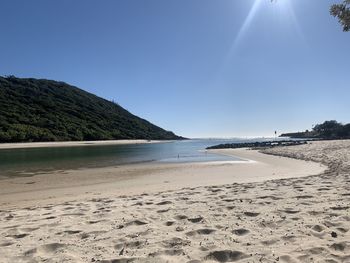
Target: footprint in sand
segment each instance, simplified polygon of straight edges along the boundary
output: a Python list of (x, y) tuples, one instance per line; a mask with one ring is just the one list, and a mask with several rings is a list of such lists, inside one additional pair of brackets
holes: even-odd
[(242, 228), (238, 229), (236, 229), (232, 231), (232, 233), (238, 236), (243, 236), (249, 233), (250, 231), (246, 229)]
[(217, 188), (219, 189), (209, 189), (207, 190), (213, 193), (221, 192), (224, 190)]
[(67, 230), (62, 232), (70, 235), (72, 235), (77, 234), (83, 232), (80, 230)]
[(272, 240), (267, 240), (261, 241), (261, 245), (262, 244), (266, 246), (269, 246), (274, 244), (278, 242), (278, 239), (270, 239)]
[(32, 228), (29, 227), (25, 228), (19, 229), (24, 232), (31, 232), (35, 231), (39, 229), (39, 227), (36, 227)]
[(295, 198), (300, 199), (307, 199), (315, 197), (311, 195), (298, 195), (300, 196), (296, 196)]
[(330, 209), (337, 211), (348, 210), (350, 207), (350, 206), (336, 206), (334, 207), (330, 207)]
[(62, 209), (65, 210), (71, 210), (75, 208), (76, 207), (69, 206)]
[(189, 218), (187, 216), (183, 215), (179, 215), (175, 216), (175, 219), (178, 220), (183, 220)]
[(281, 262), (290, 263), (297, 263), (299, 262), (290, 256), (288, 255), (282, 255), (284, 256), (280, 256), (280, 258)]
[(325, 228), (323, 226), (319, 225), (315, 225), (312, 227), (312, 231), (313, 230), (317, 232), (322, 232)]
[(164, 248), (180, 248), (184, 246), (188, 246), (191, 242), (190, 240), (186, 240), (176, 237), (173, 238), (168, 240), (163, 241), (162, 244)]
[(125, 227), (132, 226), (140, 226), (148, 224), (147, 222), (144, 222), (140, 220), (134, 220), (129, 222), (124, 225), (119, 225), (117, 228), (117, 229), (121, 229)]
[(193, 223), (198, 223), (202, 221), (203, 221), (204, 218), (201, 216), (197, 216), (199, 217), (189, 218), (187, 220)]
[(57, 243), (50, 243), (52, 244), (48, 244), (40, 246), (40, 247), (29, 250), (24, 253), (24, 256), (32, 256), (37, 253), (54, 253), (61, 248), (66, 247), (66, 245), (65, 244)]
[(29, 235), (24, 233), (22, 234), (8, 235), (8, 237), (11, 237), (15, 239), (21, 239)]
[(183, 250), (184, 249), (169, 249), (167, 250), (166, 250), (155, 252), (149, 254), (150, 257), (165, 256), (176, 256), (183, 255), (185, 254)]
[(336, 229), (342, 233), (346, 233), (350, 230), (345, 228), (340, 227)]
[(283, 199), (283, 198), (276, 196), (272, 195), (269, 195), (265, 196), (261, 196), (257, 198), (260, 199), (266, 199), (279, 200)]
[(164, 224), (167, 226), (171, 226), (176, 222), (172, 221), (168, 221)]
[(157, 205), (165, 205), (172, 204), (172, 202), (170, 201), (163, 201), (156, 204)]
[(294, 210), (290, 208), (288, 208), (286, 209), (281, 211), (288, 214), (295, 214), (301, 212), (298, 210)]
[(330, 246), (330, 248), (331, 248), (336, 251), (340, 251), (342, 252), (349, 249), (350, 247), (348, 243), (346, 242), (342, 242), (338, 243), (335, 243)]
[(0, 244), (0, 247), (5, 247), (10, 246), (15, 243), (12, 242), (4, 242)]
[(134, 225), (139, 226), (148, 224), (149, 223), (139, 220), (134, 220), (129, 222), (125, 225), (127, 226)]
[(118, 250), (125, 248), (136, 249), (138, 249), (145, 246), (147, 243), (147, 241), (138, 241), (140, 240), (136, 241), (130, 242), (119, 243), (114, 246), (115, 249)]
[(83, 216), (86, 214), (82, 213), (67, 213), (65, 214), (60, 215), (63, 216), (69, 216), (67, 217), (72, 216)]
[[(221, 201), (228, 202), (234, 202), (237, 200), (235, 199), (224, 199)], [(242, 200), (241, 199), (241, 201), (242, 201)]]
[(287, 236), (282, 236), (281, 239), (285, 241), (293, 243), (294, 242), (298, 239), (297, 238), (295, 235), (285, 235)]
[(311, 255), (311, 254), (314, 255), (318, 255), (323, 253), (324, 252), (328, 252), (326, 248), (322, 247), (315, 247), (305, 250), (309, 253), (306, 254)]
[(205, 228), (203, 229), (199, 229), (187, 232), (186, 235), (189, 236), (194, 237), (192, 236), (203, 235), (208, 235), (213, 233), (217, 230)]
[(243, 253), (239, 251), (225, 250), (217, 250), (219, 251), (214, 251), (208, 254), (205, 259), (208, 260), (214, 260), (220, 262), (231, 262), (238, 261), (245, 258), (249, 257), (248, 255)]
[(167, 209), (162, 209), (157, 211), (157, 213), (165, 213), (169, 211), (171, 209), (169, 208), (165, 208)]
[(80, 236), (81, 239), (85, 239), (89, 237), (90, 237), (90, 235), (86, 233), (82, 233)]
[(332, 189), (326, 187), (322, 187), (317, 189), (319, 191), (328, 191)]
[(140, 260), (140, 259), (135, 257), (132, 257), (128, 258), (121, 258), (106, 260), (96, 260), (94, 259), (95, 262), (100, 263), (129, 263), (134, 262)]
[(91, 220), (86, 223), (93, 225), (91, 224), (97, 224), (98, 223), (108, 221), (106, 220)]
[(244, 212), (243, 214), (250, 217), (256, 217), (261, 213), (253, 212)]

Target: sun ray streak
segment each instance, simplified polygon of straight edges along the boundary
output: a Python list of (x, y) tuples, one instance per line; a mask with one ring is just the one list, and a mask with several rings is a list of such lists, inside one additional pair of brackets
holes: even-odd
[(294, 9), (290, 2), (291, 1), (287, 1), (287, 8), (289, 12), (291, 19), (293, 25), (295, 30), (298, 35), (298, 36), (306, 45), (306, 42), (305, 37), (301, 28), (299, 24), (298, 20), (294, 11)]
[(255, 16), (260, 7), (261, 3), (264, 0), (255, 0), (248, 14), (233, 41), (233, 42), (224, 59), (216, 74), (216, 78), (218, 78), (223, 72), (231, 60), (241, 41), (245, 33), (248, 29), (251, 24), (252, 23)]
[(270, 0), (255, 0), (252, 5), (240, 28), (234, 37), (231, 44), (223, 57), (222, 63), (220, 65), (215, 75), (214, 79), (219, 83), (221, 76), (225, 74), (225, 70), (230, 67), (228, 65), (233, 61), (233, 57), (237, 54), (239, 49), (242, 42), (244, 42), (244, 38), (247, 32), (250, 29), (259, 10), (263, 9), (262, 5), (265, 5), (266, 10), (262, 10), (265, 12), (263, 19), (267, 19), (266, 15), (274, 15), (275, 19), (268, 20), (269, 22), (273, 21), (274, 24), (271, 24), (272, 30), (276, 30), (276, 26), (283, 25), (290, 34), (295, 34), (298, 38), (301, 43), (307, 46), (306, 40), (302, 30), (300, 26), (292, 4), (291, 0), (272, 1)]
[(233, 54), (234, 52), (237, 48), (242, 38), (246, 32), (253, 20), (261, 4), (262, 0), (255, 0), (255, 1), (247, 16), (238, 33), (232, 45), (228, 55), (229, 59)]

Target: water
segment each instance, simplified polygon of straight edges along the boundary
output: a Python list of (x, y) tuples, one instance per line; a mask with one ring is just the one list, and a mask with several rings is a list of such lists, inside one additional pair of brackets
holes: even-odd
[(36, 174), (60, 170), (66, 170), (83, 168), (115, 166), (127, 164), (147, 162), (199, 162), (222, 161), (238, 161), (239, 158), (209, 153), (204, 148), (222, 143), (243, 142), (252, 141), (250, 140), (232, 139), (228, 140), (220, 139), (198, 139), (191, 140), (168, 142), (151, 144), (117, 145), (66, 147), (33, 148), (0, 150), (0, 178), (4, 178), (16, 176), (28, 176)]

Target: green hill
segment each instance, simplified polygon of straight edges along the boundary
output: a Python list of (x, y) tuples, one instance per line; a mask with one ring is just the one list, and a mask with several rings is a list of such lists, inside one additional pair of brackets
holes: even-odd
[(11, 76), (9, 77), (0, 77), (0, 142), (59, 141), (102, 140), (119, 139), (150, 139), (159, 140), (182, 139), (173, 133), (156, 126), (151, 123), (132, 114), (115, 103), (106, 100), (84, 91), (78, 88), (62, 82), (40, 79), (24, 79)]

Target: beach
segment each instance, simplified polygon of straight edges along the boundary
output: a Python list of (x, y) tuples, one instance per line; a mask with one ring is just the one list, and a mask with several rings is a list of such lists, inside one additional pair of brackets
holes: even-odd
[(56, 176), (42, 174), (29, 177), (0, 180), (0, 262), (223, 262), (350, 262), (350, 141), (321, 141), (298, 146), (280, 147), (260, 151), (244, 149), (215, 150), (216, 153), (237, 156), (246, 162), (226, 162), (175, 164), (143, 164), (103, 168), (96, 168), (57, 172)]
[(164, 141), (154, 140), (143, 140), (139, 139), (141, 140), (118, 140), (84, 141), (68, 141), (60, 142), (62, 141), (54, 142), (35, 142), (13, 143), (1, 143), (0, 145), (0, 149), (17, 149), (34, 148), (57, 147), (72, 147), (87, 146), (110, 145), (115, 145), (136, 144), (155, 143), (166, 142), (163, 140)]

